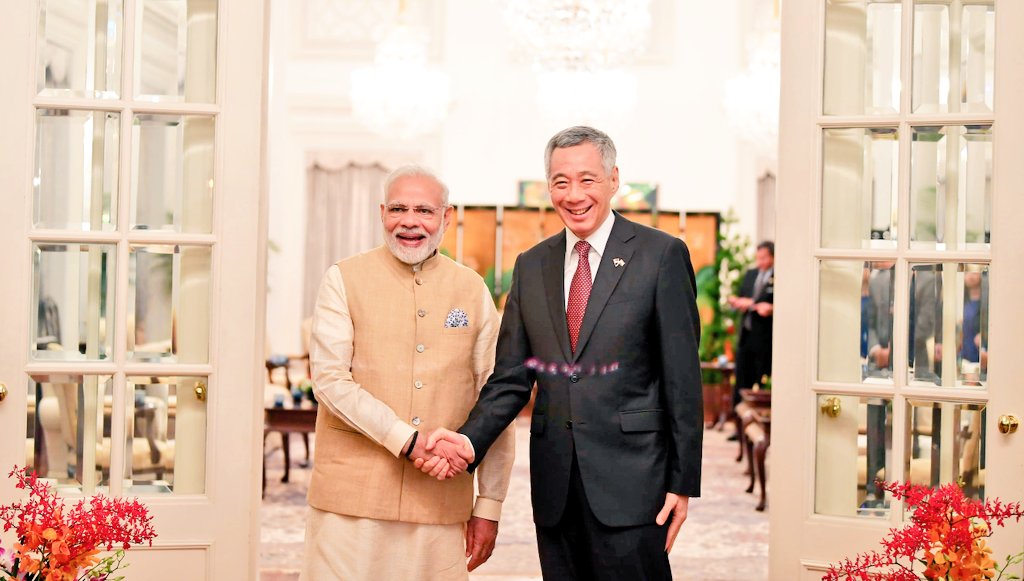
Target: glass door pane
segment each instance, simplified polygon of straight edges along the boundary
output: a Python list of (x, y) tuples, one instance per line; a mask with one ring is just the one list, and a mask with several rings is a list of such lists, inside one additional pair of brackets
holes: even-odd
[(135, 92), (137, 98), (146, 101), (195, 102), (212, 103), (215, 98), (217, 26), (217, 0), (138, 0), (136, 8), (138, 19), (136, 27)]
[(123, 2), (119, 0), (40, 0), (39, 5), (37, 77), (39, 94), (46, 96), (65, 96), (116, 99), (119, 95), (123, 10)]
[(825, 15), (824, 115), (893, 114), (900, 110), (900, 72), (901, 20), (902, 7), (899, 0), (826, 0)]
[(959, 483), (967, 496), (983, 499), (985, 482), (986, 413), (984, 404), (964, 404), (940, 402), (912, 401), (907, 407), (907, 436), (905, 468), (908, 483), (932, 487), (951, 482)]
[(911, 264), (911, 299), (909, 313), (909, 341), (908, 382), (914, 384), (929, 383), (937, 386), (960, 387), (984, 387), (987, 382), (988, 361), (989, 285), (989, 267), (985, 264), (958, 263), (940, 264)]
[(43, 374), (30, 377), (28, 392), (28, 436), (26, 465), (36, 471), (38, 475), (59, 487), (81, 492), (89, 490), (98, 485), (106, 485), (109, 479), (110, 419), (110, 400), (112, 393), (112, 377), (107, 375), (71, 374)]
[(892, 401), (888, 399), (826, 394), (818, 396), (817, 434), (816, 497), (815, 513), (842, 516), (887, 517), (891, 496), (878, 489), (876, 482), (890, 477), (892, 466)]
[(87, 111), (60, 109), (37, 109), (36, 114), (36, 157), (34, 178), (34, 227), (42, 229), (57, 229), (91, 231), (115, 231), (118, 200), (119, 113), (106, 111)]
[(826, 248), (872, 248), (895, 249), (897, 240), (897, 204), (899, 181), (899, 131), (894, 128), (830, 128), (823, 131), (823, 161), (821, 243)]
[(31, 318), (30, 347), (33, 358), (52, 360), (106, 360), (112, 356), (114, 335), (114, 300), (115, 246), (108, 244), (61, 244), (41, 243), (34, 246), (33, 304), (37, 310), (37, 316)]
[(211, 247), (146, 245), (131, 247), (129, 270), (129, 331), (128, 356), (135, 361), (157, 361), (167, 363), (204, 363), (209, 360)]
[(128, 376), (127, 381), (127, 406), (125, 412), (126, 435), (125, 450), (125, 475), (126, 487), (129, 494), (203, 493), (205, 488), (207, 408), (203, 400), (196, 397), (198, 387), (206, 398), (208, 380), (204, 377), (166, 377)]
[(910, 206), (912, 247), (916, 249), (942, 250), (947, 249), (986, 250), (990, 242), (991, 232), (992, 152), (992, 129), (990, 125), (970, 125), (968, 126), (914, 127), (912, 131), (911, 201)]
[(132, 188), (132, 228), (138, 230), (166, 230), (178, 232), (201, 233), (212, 233), (212, 212), (214, 185), (213, 173), (214, 151), (214, 118), (206, 116), (184, 115), (137, 115), (133, 123)]

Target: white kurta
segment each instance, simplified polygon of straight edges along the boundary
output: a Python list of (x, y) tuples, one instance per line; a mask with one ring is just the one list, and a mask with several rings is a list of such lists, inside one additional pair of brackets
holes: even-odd
[(465, 552), (465, 524), (431, 525), (351, 517), (318, 510), (311, 507), (307, 522), (305, 551), (301, 581), (468, 581)]

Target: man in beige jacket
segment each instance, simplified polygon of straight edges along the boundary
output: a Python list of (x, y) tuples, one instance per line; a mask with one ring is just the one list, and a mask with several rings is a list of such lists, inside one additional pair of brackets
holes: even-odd
[[(345, 580), (466, 580), (471, 569), (486, 561), (493, 550), (502, 503), (506, 494), (514, 455), (513, 430), (507, 430), (476, 473), (479, 492), (474, 502), (474, 479), (454, 450), (425, 451), (426, 434), (438, 427), (455, 427), (464, 422), (493, 366), (499, 315), (480, 276), (436, 251), (453, 216), (446, 186), (427, 169), (408, 165), (393, 172), (385, 183), (386, 202), (380, 207), (386, 245), (339, 262), (328, 270), (320, 287), (314, 314), (310, 355), (315, 392), (320, 405), (317, 419), (315, 457), (308, 498), (311, 508), (307, 528), (303, 578), (310, 581)], [(444, 454), (432, 476), (417, 470), (412, 461)]]

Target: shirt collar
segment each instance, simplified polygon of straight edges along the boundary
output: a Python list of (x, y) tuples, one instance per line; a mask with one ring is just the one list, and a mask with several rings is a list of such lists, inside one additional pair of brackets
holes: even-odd
[[(615, 214), (610, 211), (608, 215), (604, 220), (600, 227), (585, 239), (597, 253), (599, 258), (603, 256), (608, 241), (616, 218)], [(573, 233), (570, 229), (566, 228), (566, 264), (568, 264), (571, 253), (577, 242), (581, 239)]]

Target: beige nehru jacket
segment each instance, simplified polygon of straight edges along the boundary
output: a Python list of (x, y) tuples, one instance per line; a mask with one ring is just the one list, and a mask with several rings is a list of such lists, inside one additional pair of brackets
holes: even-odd
[[(314, 314), (310, 352), (315, 394), (321, 403), (317, 417), (315, 459), (308, 497), (310, 505), (321, 510), (358, 517), (430, 524), (450, 524), (467, 521), (471, 514), (498, 521), (508, 485), (515, 452), (511, 426), (498, 440), (476, 473), (479, 495), (473, 505), (473, 475), (465, 473), (445, 482), (428, 477), (399, 455), (415, 429), (424, 437), (437, 427), (458, 428), (466, 418), (493, 367), (499, 316), (480, 276), (439, 253), (415, 268), (399, 261), (383, 246), (371, 251), (342, 261), (329, 269), (320, 288)], [(465, 317), (467, 326), (457, 325)]]

